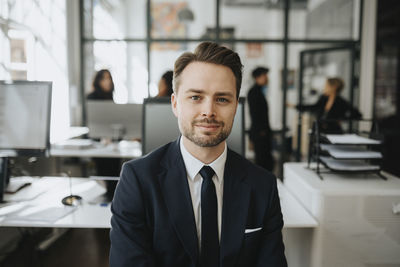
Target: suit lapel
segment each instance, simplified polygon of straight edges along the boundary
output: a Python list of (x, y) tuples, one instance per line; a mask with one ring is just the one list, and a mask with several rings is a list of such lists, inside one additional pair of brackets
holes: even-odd
[(250, 186), (244, 182), (246, 173), (238, 157), (228, 150), (228, 154), (227, 161), (225, 166), (223, 198), (222, 223), (220, 256), (221, 260), (221, 266), (233, 266), (235, 263), (235, 259), (241, 247), (244, 236), (249, 205), (250, 197)]
[(159, 175), (159, 179), (165, 202), (172, 222), (180, 240), (181, 240), (186, 252), (190, 255), (191, 259), (196, 263), (198, 258), (198, 242), (197, 233), (193, 210), (191, 197), (187, 179), (186, 169), (182, 158), (179, 146), (179, 139), (171, 145), (169, 149), (161, 163), (165, 167), (165, 172)]

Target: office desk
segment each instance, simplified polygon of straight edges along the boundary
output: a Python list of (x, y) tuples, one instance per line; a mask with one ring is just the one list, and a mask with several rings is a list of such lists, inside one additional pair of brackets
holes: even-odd
[[(72, 178), (72, 193), (83, 197), (83, 204), (77, 207), (77, 209), (68, 215), (52, 223), (45, 224), (38, 222), (33, 222), (29, 221), (23, 222), (6, 222), (1, 208), (0, 211), (0, 226), (29, 226), (52, 227), (66, 227), (79, 228), (83, 227), (100, 228), (109, 228), (111, 215), (109, 205), (103, 207), (98, 203), (93, 205), (93, 200), (107, 191), (97, 182), (88, 178)], [(5, 207), (28, 205), (33, 205), (39, 207), (64, 207), (61, 203), (61, 199), (69, 194), (69, 179), (65, 177), (43, 177), (32, 183), (32, 185), (25, 188), (14, 194), (5, 194), (5, 200), (11, 204)], [(297, 201), (278, 180), (278, 188), (281, 201), (282, 211), (286, 228), (312, 228), (318, 225), (316, 221)], [(10, 202), (17, 201), (13, 203)]]
[(54, 144), (50, 150), (50, 155), (53, 157), (73, 157), (108, 158), (123, 158), (132, 159), (140, 157), (142, 155), (141, 144), (138, 142), (123, 141), (119, 143), (113, 143), (105, 145), (101, 144), (98, 142), (94, 142), (93, 146), (84, 148), (73, 148), (58, 146)]
[[(72, 178), (72, 193), (83, 197), (83, 203), (70, 213), (64, 217), (52, 222), (47, 222), (33, 221), (28, 219), (8, 220), (4, 214), (7, 209), (17, 208), (23, 205), (30, 205), (40, 209), (44, 209), (52, 206), (63, 207), (61, 203), (62, 198), (70, 194), (69, 189), (69, 182), (68, 178), (62, 177), (43, 177), (32, 183), (32, 185), (21, 190), (14, 195), (5, 194), (6, 201), (21, 201), (12, 204), (6, 207), (0, 208), (0, 226), (19, 227), (41, 227), (64, 228), (111, 228), (110, 221), (111, 216), (110, 205), (102, 206), (99, 203), (95, 204), (91, 203), (92, 200), (105, 193), (105, 189), (95, 181), (87, 178)], [(290, 266), (307, 266), (309, 261), (310, 253), (309, 248), (306, 244), (311, 231), (318, 226), (317, 222), (298, 202), (278, 179), (278, 188), (281, 201), (282, 212), (285, 224), (283, 232), (286, 249), (286, 254), (288, 262)], [(33, 197), (41, 192), (37, 197)]]
[(285, 246), (285, 253), (289, 267), (308, 267), (311, 259), (311, 239), (314, 229), (318, 227), (318, 223), (310, 214), (295, 198), (278, 179), (278, 188), (281, 206), (284, 222), (284, 228), (282, 232)]
[[(91, 203), (92, 200), (100, 196), (106, 192), (105, 188), (95, 181), (87, 178), (72, 178), (72, 193), (78, 195), (82, 196), (82, 204), (65, 216), (55, 221), (47, 221), (33, 220), (28, 217), (20, 218), (8, 219), (11, 215), (7, 211), (14, 209), (21, 210), (27, 206), (42, 210), (55, 207), (63, 209), (64, 205), (60, 202), (64, 197), (70, 194), (69, 185), (69, 179), (64, 177), (43, 177), (34, 181), (31, 186), (26, 187), (14, 194), (5, 194), (5, 200), (9, 202), (9, 205), (0, 208), (0, 226), (23, 227), (42, 227), (65, 228), (110, 228), (110, 219), (111, 217), (110, 204), (103, 206), (98, 203)], [(14, 203), (11, 201), (19, 201)]]
[(382, 266), (400, 266), (400, 179), (388, 174), (384, 174), (389, 180), (383, 180), (375, 174), (359, 174), (355, 175), (331, 173), (324, 173), (324, 180), (320, 179), (314, 171), (306, 168), (307, 163), (284, 163), (284, 185), (296, 198), (319, 222), (319, 226), (312, 233), (312, 240), (311, 244), (312, 252), (310, 266), (320, 267), (347, 266), (357, 267)]

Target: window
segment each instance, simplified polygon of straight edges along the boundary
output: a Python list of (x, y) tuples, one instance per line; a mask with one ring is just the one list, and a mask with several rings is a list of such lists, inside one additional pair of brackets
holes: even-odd
[(51, 141), (54, 142), (65, 137), (66, 131), (69, 126), (69, 103), (66, 49), (66, 26), (65, 1), (52, 0), (46, 1), (33, 1), (16, 0), (12, 1), (1, 1), (0, 8), (0, 79), (28, 80), (49, 81), (53, 81), (51, 124)]
[[(185, 51), (192, 51), (197, 44), (206, 40), (212, 40), (227, 45), (239, 53), (244, 65), (243, 81), (241, 95), (245, 97), (252, 83), (251, 72), (257, 65), (270, 67), (268, 95), (275, 100), (269, 103), (271, 127), (275, 130), (293, 127), (287, 117), (287, 112), (283, 104), (288, 100), (297, 99), (295, 94), (298, 84), (299, 65), (298, 61), (301, 51), (310, 47), (327, 47), (337, 45), (348, 45), (356, 48), (359, 43), (361, 0), (314, 1), (300, 0), (208, 0), (201, 1), (191, 0), (140, 0), (136, 1), (108, 0), (83, 0), (84, 28), (84, 55), (85, 93), (89, 92), (93, 73), (100, 68), (109, 68), (114, 77), (114, 82), (120, 84), (116, 89), (121, 91), (119, 102), (140, 102), (146, 97), (156, 95), (158, 82), (162, 74), (168, 70), (172, 70), (175, 59)], [(281, 131), (283, 141), (286, 133)], [(292, 111), (289, 117), (295, 117)], [(250, 125), (247, 118), (246, 127)], [(290, 7), (286, 13), (286, 5)], [(284, 79), (289, 82), (283, 84)]]

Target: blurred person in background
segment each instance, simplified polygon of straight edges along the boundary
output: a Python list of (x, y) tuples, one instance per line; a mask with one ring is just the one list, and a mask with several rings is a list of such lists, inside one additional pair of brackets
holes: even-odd
[(173, 92), (172, 82), (173, 80), (173, 71), (166, 71), (162, 76), (158, 84), (158, 95), (155, 97), (170, 97)]
[(102, 69), (95, 74), (92, 85), (92, 91), (87, 97), (88, 100), (113, 100), (114, 86), (113, 80), (110, 71), (106, 69)]
[(252, 71), (252, 76), (255, 81), (254, 85), (249, 90), (247, 98), (249, 106), (251, 122), (250, 135), (250, 141), (252, 142), (255, 154), (255, 163), (260, 166), (272, 172), (274, 167), (274, 160), (272, 154), (272, 135), (269, 120), (269, 110), (268, 103), (266, 98), (268, 86), (268, 75), (269, 69), (264, 67), (258, 67)]
[(315, 104), (309, 105), (299, 105), (287, 104), (287, 106), (295, 108), (301, 112), (313, 112), (316, 116), (317, 120), (321, 121), (320, 126), (321, 132), (328, 133), (334, 133), (338, 134), (343, 133), (343, 130), (340, 123), (340, 119), (360, 119), (362, 116), (358, 109), (354, 108), (350, 103), (340, 96), (340, 94), (343, 90), (344, 86), (344, 83), (342, 79), (338, 77), (335, 77), (327, 79), (323, 93)]
[[(105, 69), (97, 71), (94, 77), (92, 85), (92, 92), (86, 96), (88, 100), (97, 100), (101, 101), (104, 100), (113, 101), (114, 84), (110, 70)], [(95, 164), (96, 174), (98, 176), (114, 177), (118, 177), (120, 173), (121, 167), (121, 160), (118, 158), (94, 158), (93, 160)], [(117, 182), (115, 181), (106, 181), (107, 190), (106, 195), (108, 200), (112, 200), (116, 186)]]

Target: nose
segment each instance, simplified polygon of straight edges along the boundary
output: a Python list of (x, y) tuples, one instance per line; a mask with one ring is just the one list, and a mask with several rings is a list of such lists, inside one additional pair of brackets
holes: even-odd
[(208, 99), (204, 101), (202, 107), (202, 117), (214, 117), (216, 116), (215, 103), (210, 99)]

